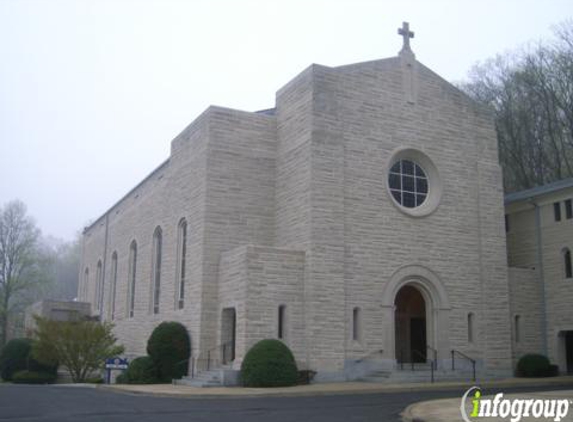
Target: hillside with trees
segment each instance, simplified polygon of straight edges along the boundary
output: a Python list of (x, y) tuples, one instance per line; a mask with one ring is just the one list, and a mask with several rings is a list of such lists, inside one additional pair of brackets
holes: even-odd
[(474, 67), (467, 83), (460, 85), (462, 89), (474, 99), (491, 107), (494, 112), (499, 145), (499, 154), (504, 176), (504, 186), (506, 193), (530, 188), (573, 176), (573, 21), (568, 21), (554, 28), (554, 38), (517, 53), (502, 55)]

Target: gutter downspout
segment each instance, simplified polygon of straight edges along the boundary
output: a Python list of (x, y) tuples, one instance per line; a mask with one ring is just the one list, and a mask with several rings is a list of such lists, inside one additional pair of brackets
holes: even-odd
[(542, 243), (541, 220), (541, 209), (538, 203), (533, 200), (529, 200), (534, 207), (535, 211), (536, 246), (537, 250), (538, 273), (541, 289), (541, 317), (542, 339), (542, 351), (545, 356), (548, 356), (547, 331), (546, 297), (543, 260)]

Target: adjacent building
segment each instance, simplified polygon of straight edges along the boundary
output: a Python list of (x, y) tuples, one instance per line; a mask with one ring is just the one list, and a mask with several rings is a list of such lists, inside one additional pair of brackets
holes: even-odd
[(527, 352), (535, 352), (547, 355), (551, 361), (558, 365), (562, 373), (573, 373), (573, 272), (571, 252), (573, 248), (573, 178), (505, 196), (508, 262), (510, 267), (510, 287), (513, 352), (515, 359)]

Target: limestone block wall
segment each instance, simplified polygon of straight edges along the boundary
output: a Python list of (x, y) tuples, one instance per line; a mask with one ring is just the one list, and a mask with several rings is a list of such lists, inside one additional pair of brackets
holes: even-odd
[(276, 216), (275, 241), (277, 246), (306, 249), (309, 244), (310, 230), (311, 166), (310, 151), (312, 128), (313, 66), (303, 71), (295, 78), (277, 92), (276, 101), (277, 137), (275, 210)]
[[(265, 338), (278, 338), (278, 310), (281, 305), (285, 306), (284, 336), (283, 340), (289, 347), (295, 356), (298, 365), (301, 369), (308, 368), (307, 355), (307, 341), (305, 328), (309, 323), (304, 301), (305, 252), (280, 248), (253, 246), (247, 246), (246, 250), (247, 286), (247, 323), (244, 353), (258, 341)], [(237, 358), (240, 363), (241, 354)]]
[(263, 339), (278, 338), (278, 310), (281, 305), (286, 307), (283, 340), (293, 352), (300, 368), (308, 367), (305, 349), (306, 342), (305, 331), (305, 310), (303, 301), (305, 252), (262, 246), (242, 246), (223, 253), (219, 268), (219, 300), (218, 337), (222, 339), (227, 335), (222, 332), (224, 325), (221, 319), (224, 309), (234, 308), (236, 312), (236, 358), (233, 366), (239, 370), (244, 355), (255, 343)]
[[(115, 303), (115, 332), (120, 342), (126, 346), (126, 354), (132, 356), (145, 354), (146, 341), (153, 328), (164, 320), (176, 320), (185, 324), (191, 335), (193, 349), (199, 346), (203, 264), (203, 222), (205, 206), (207, 146), (209, 110), (174, 139), (171, 157), (116, 204), (103, 216), (84, 231), (80, 277), (80, 299), (91, 302), (93, 311), (95, 300), (95, 270), (98, 260), (104, 261), (104, 305), (100, 316), (106, 320), (111, 320), (112, 291), (111, 256), (115, 252), (118, 257)], [(186, 295), (184, 309), (178, 309), (177, 298), (178, 281), (176, 275), (177, 227), (183, 217), (187, 222)], [(152, 279), (151, 274), (152, 236), (157, 225), (162, 228), (163, 240), (161, 279), (160, 310), (158, 314), (152, 313)], [(128, 307), (128, 265), (130, 245), (133, 240), (137, 243), (137, 260), (134, 316), (130, 319)], [(89, 280), (86, 285), (83, 275), (85, 268), (89, 269)]]
[[(515, 365), (521, 356), (528, 353), (543, 353), (542, 308), (542, 304), (540, 298), (540, 292), (541, 286), (535, 270), (533, 269), (510, 267), (509, 270), (510, 292), (510, 312), (512, 331), (512, 350), (513, 364)], [(519, 317), (519, 327), (516, 327), (516, 316)]]
[(203, 310), (201, 317), (203, 341), (208, 348), (217, 347), (219, 340), (217, 323), (220, 319), (218, 299), (219, 278), (219, 265), (222, 254), (239, 246), (249, 244), (271, 245), (274, 241), (275, 215), (275, 196), (276, 118), (271, 115), (244, 112), (216, 107), (211, 107), (206, 182), (207, 183), (204, 222), (205, 234), (203, 268)]
[[(340, 135), (328, 135), (327, 140), (334, 149), (339, 137), (343, 138), (344, 172), (341, 178), (343, 193), (344, 266), (346, 299), (345, 324), (348, 357), (358, 357), (377, 349), (385, 349), (386, 357), (392, 358), (394, 351), (381, 341), (385, 324), (383, 313), (379, 306), (384, 285), (397, 270), (406, 265), (415, 264), (426, 267), (436, 274), (444, 285), (452, 307), (449, 319), (438, 330), (448, 333), (452, 347), (478, 359), (483, 359), (493, 368), (510, 368), (508, 291), (503, 224), (503, 206), (501, 176), (498, 163), (496, 139), (491, 116), (445, 81), (419, 63), (415, 65), (414, 76), (417, 80), (414, 103), (406, 102), (402, 62), (397, 58), (341, 67), (325, 73), (334, 74), (337, 80), (328, 87), (336, 91), (320, 95), (316, 85), (314, 97), (319, 104), (321, 97), (328, 98), (328, 111), (335, 119), (327, 123)], [(429, 216), (414, 218), (400, 211), (393, 203), (387, 188), (388, 165), (394, 151), (403, 145), (422, 151), (433, 161), (441, 176), (443, 193), (439, 207)], [(349, 344), (350, 310), (355, 306), (362, 307), (366, 334), (362, 348)], [(468, 343), (467, 314), (475, 313), (476, 341)], [(486, 291), (493, 292), (494, 301)]]

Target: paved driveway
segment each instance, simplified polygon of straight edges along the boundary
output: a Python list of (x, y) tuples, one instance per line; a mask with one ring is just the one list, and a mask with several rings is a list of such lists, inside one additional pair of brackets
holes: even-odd
[(196, 421), (227, 421), (231, 422), (256, 421), (274, 422), (291, 421), (368, 421), (387, 422), (400, 421), (400, 412), (411, 403), (438, 398), (459, 397), (463, 394), (462, 389), (443, 391), (430, 391), (403, 393), (388, 393), (303, 397), (277, 397), (214, 399), (170, 398), (125, 394), (90, 388), (55, 386), (30, 386), (2, 384), (0, 388), (0, 421), (102, 422), (130, 421), (145, 422)]

